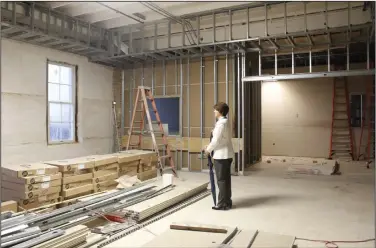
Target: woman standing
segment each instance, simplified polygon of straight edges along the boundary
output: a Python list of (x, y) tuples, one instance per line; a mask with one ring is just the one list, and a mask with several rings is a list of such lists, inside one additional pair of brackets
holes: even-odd
[(219, 192), (218, 199), (218, 205), (211, 208), (217, 210), (227, 210), (232, 208), (232, 202), (231, 198), (232, 194), (231, 189), (231, 166), (234, 154), (227, 116), (229, 109), (228, 105), (222, 102), (218, 102), (214, 107), (214, 113), (217, 120), (213, 131), (212, 132), (212, 138), (209, 145), (203, 149), (207, 155), (212, 153), (212, 157), (214, 160), (214, 166)]

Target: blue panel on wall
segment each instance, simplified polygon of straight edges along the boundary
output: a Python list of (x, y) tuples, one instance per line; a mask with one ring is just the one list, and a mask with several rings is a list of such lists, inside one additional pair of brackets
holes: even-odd
[[(169, 134), (175, 135), (179, 134), (179, 117), (180, 115), (179, 110), (180, 110), (179, 106), (180, 102), (178, 97), (170, 97), (168, 98), (155, 98), (155, 100), (156, 106), (162, 122), (164, 124), (168, 124)], [(153, 111), (150, 111), (152, 120), (156, 120), (155, 115)], [(151, 110), (152, 108), (151, 103), (148, 99), (149, 107)]]

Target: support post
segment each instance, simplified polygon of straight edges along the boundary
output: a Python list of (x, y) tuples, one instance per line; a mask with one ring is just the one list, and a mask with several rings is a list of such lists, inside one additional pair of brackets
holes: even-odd
[(142, 63), (142, 69), (141, 82), (140, 81), (142, 87), (143, 85), (144, 87), (144, 69), (145, 65), (146, 64)]
[[(218, 101), (218, 90), (217, 73), (217, 62), (218, 64), (217, 56), (214, 56), (213, 59), (213, 63), (214, 69), (213, 67), (214, 79), (214, 103), (215, 105)], [(216, 119), (214, 116), (214, 124), (215, 126)]]
[[(259, 76), (261, 76), (262, 72), (262, 68), (261, 57), (261, 49), (259, 50), (258, 61), (259, 65), (258, 68), (259, 72)], [(259, 39), (259, 46), (261, 46), (261, 43)]]
[(191, 171), (191, 166), (190, 149), (190, 144), (189, 140), (191, 132), (190, 131), (190, 76), (189, 78), (190, 72), (190, 62), (189, 53), (188, 51), (187, 66), (187, 106), (188, 118), (187, 122), (188, 126), (188, 133), (187, 131), (188, 139), (188, 152), (187, 150), (188, 156), (188, 170)]
[(240, 58), (241, 56), (239, 52), (237, 55), (237, 104), (238, 106), (237, 111), (237, 131), (238, 151), (238, 164), (237, 169), (238, 167), (238, 173), (241, 174), (242, 172), (242, 168), (241, 153), (240, 148), (241, 128), (241, 82), (241, 62)]
[(180, 59), (180, 92), (179, 105), (180, 103), (179, 110), (180, 116), (179, 123), (180, 129), (179, 127), (180, 133), (180, 140), (179, 144), (180, 150), (180, 160), (179, 158), (180, 164), (180, 168), (184, 167), (183, 166), (183, 139), (182, 141), (183, 133), (183, 93), (183, 61), (184, 60)]
[(310, 47), (309, 56), (309, 72), (312, 73), (312, 52)]
[(249, 39), (250, 35), (249, 34), (249, 21), (250, 23), (249, 16), (249, 8), (247, 8), (247, 33), (246, 31), (247, 35), (247, 39)]
[(232, 12), (233, 11), (229, 10), (229, 39), (227, 40), (232, 41)]
[(268, 11), (267, 7), (268, 9), (267, 3), (265, 3), (265, 8), (264, 6), (265, 10), (265, 37), (266, 37), (270, 36), (268, 34)]
[(367, 35), (367, 40), (366, 44), (367, 48), (366, 51), (367, 49), (367, 70), (371, 69), (370, 68), (370, 46), (369, 39), (369, 35)]
[(128, 52), (129, 54), (133, 53), (133, 39), (132, 26), (130, 26), (129, 29), (129, 45)]
[(157, 33), (158, 25), (156, 22), (154, 25), (154, 50), (158, 50), (157, 43), (157, 39), (158, 35)]
[(291, 66), (292, 70), (292, 74), (296, 73), (295, 72), (295, 60), (294, 56), (295, 58), (294, 54), (294, 50), (292, 48), (292, 68)]
[(166, 62), (167, 61), (163, 60), (163, 69), (162, 67), (163, 73), (163, 90), (162, 88), (163, 92), (163, 96), (167, 95), (166, 94)]
[(176, 58), (174, 62), (175, 70), (175, 84), (174, 82), (175, 88), (175, 94), (178, 94), (178, 71), (177, 62)]
[(213, 21), (212, 19), (213, 23), (212, 24), (213, 26), (213, 43), (217, 42), (216, 41), (216, 15), (213, 11), (212, 17)]
[(197, 45), (201, 44), (200, 43), (200, 16), (197, 16)]
[[(35, 4), (33, 1), (31, 4), (30, 19), (30, 27), (32, 32), (34, 32), (34, 27), (35, 19), (34, 14), (35, 16)], [(62, 28), (63, 26), (63, 21), (62, 23)]]
[[(203, 103), (204, 99), (203, 100), (204, 92), (204, 83), (203, 81), (204, 77), (203, 72), (204, 74), (204, 64), (203, 57), (200, 57), (200, 133), (201, 143), (201, 147), (203, 147), (203, 136), (204, 130), (203, 132), (204, 119), (203, 121), (204, 115)], [(201, 159), (201, 172), (203, 169), (203, 159)]]
[[(245, 101), (244, 84), (243, 80), (240, 79), (241, 87), (241, 128), (242, 132), (241, 137), (241, 142), (239, 145), (239, 151), (240, 153), (240, 148), (243, 147), (244, 147), (245, 137), (245, 121), (244, 123), (245, 115), (245, 109), (244, 111)], [(242, 53), (242, 77), (243, 79), (246, 75), (245, 58), (245, 53)], [(241, 163), (242, 167), (241, 171), (241, 175), (244, 175), (245, 165), (245, 154), (244, 150), (241, 151), (242, 157), (241, 155), (242, 159)]]
[(168, 48), (171, 48), (171, 21), (168, 21)]
[[(123, 68), (121, 74), (122, 79), (121, 88), (121, 128), (120, 132), (121, 138), (121, 140), (124, 135), (125, 123), (125, 71)], [(115, 127), (117, 124), (118, 123), (115, 123)]]
[(286, 36), (288, 32), (286, 31), (288, 30), (287, 27), (287, 9), (286, 2), (284, 2), (284, 24), (285, 34)]
[(327, 69), (329, 73), (331, 68), (330, 53), (330, 47), (328, 47), (327, 52)]
[(277, 50), (275, 50), (275, 66), (274, 64), (275, 68), (275, 75), (279, 74), (278, 73), (278, 61)]
[(182, 45), (184, 48), (185, 44), (185, 20), (183, 20), (182, 25)]

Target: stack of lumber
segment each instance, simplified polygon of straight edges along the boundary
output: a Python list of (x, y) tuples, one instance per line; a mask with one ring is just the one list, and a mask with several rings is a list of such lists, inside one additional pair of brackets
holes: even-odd
[(64, 234), (56, 238), (50, 240), (41, 244), (32, 247), (37, 248), (48, 248), (52, 247), (57, 248), (67, 248), (76, 247), (80, 244), (86, 242), (86, 239), (89, 233), (89, 229), (86, 226), (82, 225), (77, 225), (66, 230)]
[(57, 167), (41, 163), (30, 163), (32, 164), (10, 165), (2, 166), (2, 201), (7, 201), (12, 200), (17, 202), (20, 210), (36, 208), (60, 201), (61, 181), (61, 174)]
[(157, 157), (156, 153), (151, 151), (133, 150), (128, 150), (130, 151), (125, 151), (114, 154), (118, 158), (119, 172), (119, 177), (126, 175), (131, 177), (137, 175), (140, 180), (143, 181), (156, 177), (157, 173), (156, 167), (157, 163)]
[(207, 189), (208, 183), (203, 184), (198, 186), (186, 187), (181, 187), (177, 186), (172, 190), (139, 203), (128, 207), (124, 211), (126, 216), (132, 219), (137, 222), (141, 222), (142, 220), (146, 219), (151, 216), (185, 200)]
[(118, 158), (113, 155), (94, 155), (86, 157), (94, 162), (93, 176), (92, 183), (93, 181), (94, 192), (98, 192), (111, 190), (116, 188), (117, 184), (116, 180), (118, 177), (119, 173)]
[(63, 200), (67, 200), (81, 196), (89, 194), (93, 192), (93, 175), (94, 161), (89, 158), (83, 157), (81, 158), (77, 158), (64, 160), (52, 161), (44, 162), (47, 164), (52, 165), (57, 167), (62, 174), (62, 186), (61, 195)]

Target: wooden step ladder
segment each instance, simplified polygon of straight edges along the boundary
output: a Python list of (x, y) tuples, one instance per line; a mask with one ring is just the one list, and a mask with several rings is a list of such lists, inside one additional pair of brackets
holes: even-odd
[[(175, 177), (178, 177), (176, 172), (174, 163), (168, 143), (158, 111), (150, 87), (138, 86), (137, 93), (135, 101), (131, 124), (128, 133), (128, 140), (126, 150), (135, 149), (141, 149), (142, 140), (142, 136), (150, 135), (152, 139), (153, 147), (153, 151), (157, 152), (158, 160), (158, 168), (162, 176), (165, 170), (172, 170)], [(170, 168), (164, 168), (164, 163), (165, 159), (168, 159)], [(150, 111), (154, 112), (156, 121), (152, 121)], [(146, 120), (150, 130), (144, 130), (145, 124), (145, 117), (146, 115)], [(162, 138), (162, 144), (157, 144), (157, 136)], [(160, 130), (156, 131), (153, 128), (153, 124), (157, 124)], [(162, 156), (160, 150), (163, 149), (166, 151), (166, 155)], [(131, 138), (137, 136), (137, 143), (130, 143), (135, 141)], [(150, 101), (151, 105), (151, 110), (149, 107), (148, 100)], [(140, 119), (135, 120), (138, 113)], [(138, 125), (134, 125), (137, 123)]]
[(330, 144), (329, 159), (353, 160), (353, 141), (352, 134), (350, 117), (349, 100), (348, 90), (346, 77), (334, 77), (333, 89), (332, 112), (332, 122)]

